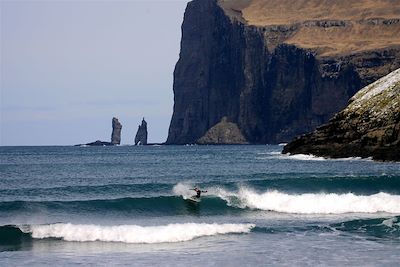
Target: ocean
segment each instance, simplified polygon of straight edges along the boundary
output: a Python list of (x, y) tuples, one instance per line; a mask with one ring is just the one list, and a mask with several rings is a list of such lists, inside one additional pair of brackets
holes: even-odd
[[(280, 265), (311, 266), (325, 265), (336, 266), (392, 266), (400, 262), (400, 164), (353, 158), (333, 160), (303, 155), (281, 155), (282, 146), (272, 145), (242, 146), (154, 146), (76, 147), (0, 147), (0, 266), (84, 265), (105, 266), (272, 266)], [(201, 202), (193, 203), (187, 199), (195, 193), (191, 189), (196, 186), (207, 192), (202, 194)]]

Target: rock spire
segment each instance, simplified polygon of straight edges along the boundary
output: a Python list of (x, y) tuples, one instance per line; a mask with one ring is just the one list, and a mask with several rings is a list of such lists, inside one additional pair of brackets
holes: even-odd
[(113, 117), (112, 122), (112, 128), (111, 143), (114, 145), (119, 145), (121, 141), (121, 135), (122, 125), (116, 117)]
[(147, 129), (147, 123), (143, 117), (143, 119), (141, 125), (138, 126), (138, 130), (135, 137), (135, 145), (147, 145), (147, 138), (148, 134)]

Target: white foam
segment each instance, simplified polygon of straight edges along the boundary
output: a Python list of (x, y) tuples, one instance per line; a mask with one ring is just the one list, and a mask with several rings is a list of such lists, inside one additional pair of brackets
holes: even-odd
[(312, 155), (301, 154), (297, 154), (291, 155), (290, 153), (284, 154), (283, 154), (279, 151), (272, 151), (274, 152), (258, 153), (258, 155), (265, 155), (267, 156), (257, 157), (255, 158), (260, 160), (265, 159), (288, 159), (293, 160), (312, 161), (320, 161), (329, 160), (329, 159)]
[(400, 221), (399, 223), (395, 223), (399, 220), (395, 217), (387, 219), (382, 222), (382, 225), (384, 225), (388, 227), (393, 228), (394, 225), (400, 226)]
[(355, 213), (370, 213), (385, 212), (389, 213), (400, 214), (400, 195), (392, 195), (385, 193), (380, 193), (372, 195), (356, 195), (352, 193), (341, 194), (327, 193), (289, 194), (277, 191), (269, 191), (262, 193), (257, 193), (250, 189), (241, 187), (238, 193), (234, 193), (219, 189), (216, 195), (225, 200), (229, 205), (241, 208), (248, 208), (286, 213), (309, 214), (332, 214)]
[(185, 199), (187, 199), (196, 193), (190, 189), (192, 189), (195, 187), (192, 184), (188, 183), (177, 183), (173, 188), (173, 192), (175, 195), (179, 195), (183, 197)]
[(363, 160), (372, 161), (372, 158), (364, 158), (358, 157), (338, 158), (326, 158), (313, 155), (303, 154), (294, 154), (286, 153), (288, 154), (283, 154), (277, 155), (277, 156), (282, 158), (295, 160), (308, 161), (352, 161), (356, 161)]
[(313, 156), (315, 155), (298, 154), (291, 155), (289, 154), (282, 154), (282, 156), (286, 156), (287, 159), (301, 160), (308, 161), (323, 161), (327, 160), (327, 159), (323, 157)]
[(160, 226), (147, 226), (147, 227), (135, 225), (104, 226), (98, 225), (88, 225), (64, 223), (56, 223), (58, 224), (40, 225), (32, 225), (27, 229), (21, 226), (21, 230), (31, 234), (33, 238), (43, 239), (44, 238), (60, 238), (66, 241), (77, 241), (81, 242), (90, 241), (118, 242), (131, 243), (154, 243), (177, 242), (188, 241), (198, 237), (232, 233), (248, 233), (256, 226), (253, 224), (217, 224), (195, 223), (171, 224)]

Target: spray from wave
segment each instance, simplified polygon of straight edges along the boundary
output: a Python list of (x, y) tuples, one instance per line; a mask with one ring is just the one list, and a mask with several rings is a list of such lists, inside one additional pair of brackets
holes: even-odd
[(33, 238), (43, 239), (46, 238), (60, 238), (66, 241), (77, 241), (81, 242), (90, 241), (118, 242), (131, 243), (156, 243), (177, 242), (188, 241), (199, 237), (233, 233), (248, 233), (256, 226), (253, 224), (217, 224), (195, 223), (171, 224), (160, 226), (149, 226), (127, 225), (112, 226), (90, 225), (85, 225), (65, 223), (56, 223), (58, 224), (21, 226), (20, 229), (25, 233), (30, 233)]
[(172, 192), (176, 195), (181, 196), (184, 198), (182, 199), (187, 199), (196, 193), (190, 189), (193, 189), (194, 187), (191, 183), (187, 182), (185, 183), (179, 183), (174, 186)]

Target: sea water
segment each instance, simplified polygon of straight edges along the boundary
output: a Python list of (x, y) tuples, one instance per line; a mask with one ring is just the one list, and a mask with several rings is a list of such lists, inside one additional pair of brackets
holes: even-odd
[[(305, 155), (289, 156), (280, 154), (281, 146), (124, 146), (108, 147), (0, 147), (0, 266), (86, 265), (105, 266), (127, 265), (136, 266), (238, 266), (293, 265), (310, 266), (321, 265), (340, 266), (391, 265), (400, 263), (400, 164), (376, 162), (369, 159), (352, 158), (332, 160)], [(202, 195), (200, 204), (186, 200), (194, 194), (195, 185), (208, 192)]]

